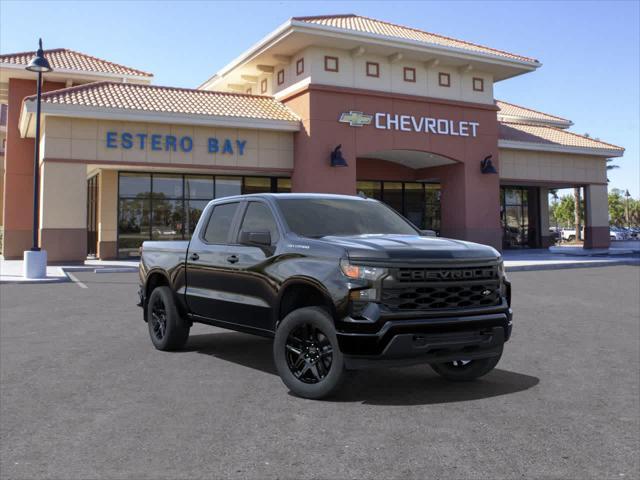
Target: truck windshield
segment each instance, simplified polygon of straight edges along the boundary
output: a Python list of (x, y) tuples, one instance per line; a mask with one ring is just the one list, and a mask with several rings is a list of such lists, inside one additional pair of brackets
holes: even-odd
[(378, 201), (371, 200), (322, 198), (279, 198), (277, 201), (286, 222), (291, 230), (300, 236), (319, 238), (325, 236), (345, 236), (375, 234), (388, 234), (415, 235), (419, 233), (404, 218)]

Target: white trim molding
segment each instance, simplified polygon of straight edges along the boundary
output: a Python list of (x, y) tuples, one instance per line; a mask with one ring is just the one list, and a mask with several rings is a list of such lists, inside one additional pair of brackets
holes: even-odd
[(610, 149), (583, 147), (567, 146), (556, 144), (546, 144), (530, 142), (524, 142), (505, 140), (498, 140), (498, 148), (531, 151), (537, 151), (561, 153), (572, 154), (578, 154), (602, 157), (610, 158), (611, 157), (621, 157), (624, 153), (624, 149)]
[[(53, 116), (116, 121), (141, 122), (167, 124), (236, 128), (293, 132), (301, 130), (300, 121), (277, 120), (226, 116), (186, 114), (161, 112), (152, 112), (128, 109), (97, 107), (91, 107), (76, 105), (52, 104), (42, 103), (42, 116)], [(23, 138), (30, 135), (35, 116), (36, 104), (35, 99), (23, 103), (19, 124), (20, 133)]]

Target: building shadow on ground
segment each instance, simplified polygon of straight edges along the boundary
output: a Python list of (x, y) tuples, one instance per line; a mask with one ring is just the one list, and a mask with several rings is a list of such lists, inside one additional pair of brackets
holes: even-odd
[[(377, 369), (348, 373), (346, 380), (339, 392), (324, 401), (343, 402), (358, 402), (375, 405), (423, 405), (470, 401), (512, 394), (529, 389), (537, 385), (540, 381), (537, 377), (500, 369), (496, 369), (484, 377), (473, 382), (465, 382), (459, 383), (446, 381), (433, 372), (427, 364), (403, 368)], [(191, 335), (185, 350), (212, 356), (273, 375), (278, 375), (272, 357), (272, 340), (236, 332)]]

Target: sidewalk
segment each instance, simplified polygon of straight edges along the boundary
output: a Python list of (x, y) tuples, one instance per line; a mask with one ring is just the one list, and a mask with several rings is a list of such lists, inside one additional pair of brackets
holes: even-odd
[[(506, 271), (517, 271), (552, 270), (572, 268), (582, 268), (621, 265), (640, 265), (640, 255), (634, 254), (623, 254), (625, 255), (600, 253), (595, 256), (553, 253), (546, 249), (508, 250), (503, 253)], [(101, 273), (135, 272), (138, 268), (138, 262), (125, 260), (104, 261), (98, 260), (88, 260), (81, 264), (54, 266), (47, 266), (47, 277), (43, 279), (25, 279), (22, 275), (22, 260), (5, 260), (0, 257), (0, 283), (49, 283), (74, 281), (73, 271), (93, 271)]]
[(136, 272), (138, 268), (138, 261), (116, 260), (112, 261), (90, 260), (86, 260), (83, 265), (80, 263), (76, 264), (47, 266), (47, 274), (46, 278), (40, 279), (25, 279), (23, 276), (23, 260), (5, 260), (0, 256), (0, 283), (51, 283), (73, 281), (73, 271), (93, 271), (101, 273)]
[[(506, 270), (513, 271), (552, 270), (574, 268), (582, 268), (621, 265), (640, 265), (640, 255), (625, 252), (622, 254), (615, 252), (594, 252), (592, 256), (588, 253), (579, 255), (575, 252), (561, 253), (556, 253), (547, 249), (525, 249), (521, 250), (507, 250), (503, 252)], [(571, 247), (557, 247), (560, 249), (571, 249)], [(581, 247), (572, 247), (576, 248), (583, 250)]]

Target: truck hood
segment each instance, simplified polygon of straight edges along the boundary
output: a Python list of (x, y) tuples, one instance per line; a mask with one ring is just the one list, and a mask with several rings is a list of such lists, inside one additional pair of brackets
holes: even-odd
[(361, 235), (357, 236), (326, 236), (319, 240), (344, 247), (351, 261), (369, 260), (376, 261), (414, 261), (438, 259), (496, 259), (500, 257), (499, 252), (490, 246), (464, 241), (437, 237), (427, 237), (415, 235)]

